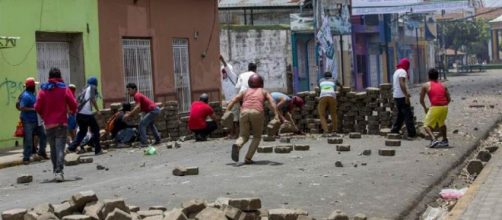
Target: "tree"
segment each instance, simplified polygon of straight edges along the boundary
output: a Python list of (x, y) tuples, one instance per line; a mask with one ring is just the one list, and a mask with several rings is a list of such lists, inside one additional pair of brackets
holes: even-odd
[(458, 49), (465, 48), (467, 54), (475, 54), (479, 58), (488, 56), (484, 54), (487, 50), (487, 44), (489, 37), (489, 28), (487, 23), (483, 20), (461, 20), (459, 21), (446, 21), (443, 23), (444, 27), (443, 33), (445, 36), (443, 44), (444, 44), (446, 48), (452, 48), (455, 52), (455, 57), (458, 53)]

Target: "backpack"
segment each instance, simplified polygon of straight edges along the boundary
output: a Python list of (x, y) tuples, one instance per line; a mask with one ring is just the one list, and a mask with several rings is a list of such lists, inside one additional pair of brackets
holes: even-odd
[[(85, 105), (90, 99), (91, 98), (85, 99), (86, 92), (89, 87), (90, 86), (88, 86), (84, 88), (80, 93), (77, 98), (77, 104), (78, 102), (77, 108), (79, 113)], [(92, 109), (92, 106), (91, 107)]]
[(111, 133), (113, 130), (115, 126), (115, 123), (119, 116), (121, 112), (118, 112), (116, 113), (109, 118), (106, 122), (105, 127), (105, 131), (109, 133)]

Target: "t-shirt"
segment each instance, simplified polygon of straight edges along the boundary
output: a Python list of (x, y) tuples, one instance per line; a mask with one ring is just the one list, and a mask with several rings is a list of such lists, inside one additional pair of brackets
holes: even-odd
[(404, 98), (405, 96), (400, 86), (400, 81), (399, 83), (400, 78), (406, 78), (407, 76), (407, 72), (403, 69), (398, 69), (394, 72), (393, 77), (393, 98)]
[(330, 78), (324, 78), (322, 79), (321, 79), (319, 84), (320, 86), (320, 97), (325, 97), (329, 96), (335, 98), (336, 98), (336, 91), (335, 93), (336, 88), (336, 84), (334, 80)]
[[(21, 95), (19, 104), (21, 108), (25, 107), (30, 108), (34, 108), (36, 98), (35, 94), (27, 91), (23, 91), (22, 95)], [(23, 122), (36, 123), (38, 124), (37, 114), (35, 110), (31, 111), (21, 111), (21, 118)]]
[(87, 101), (79, 112), (81, 114), (87, 115), (91, 115), (93, 114), (92, 107), (92, 100), (95, 100), (97, 92), (97, 88), (96, 87), (91, 85), (92, 86), (87, 86), (85, 90), (84, 101), (87, 100), (89, 101)]
[(222, 89), (223, 91), (224, 96), (224, 100), (228, 102), (229, 101), (235, 96), (237, 92), (236, 91), (235, 86), (237, 82), (237, 76), (233, 71), (233, 67), (229, 64), (228, 63), (226, 67), (222, 66), (221, 71), (224, 69), (226, 72), (227, 76), (225, 79), (221, 78)]
[(250, 76), (251, 76), (256, 73), (249, 71), (247, 72), (241, 73), (238, 78), (237, 83), (236, 82), (235, 88), (239, 90), (239, 94), (240, 93), (247, 90), (249, 87), (248, 81), (249, 81)]
[(188, 125), (189, 129), (192, 130), (197, 130), (206, 128), (206, 118), (209, 116), (213, 114), (213, 110), (207, 103), (200, 101), (196, 101), (192, 103), (189, 116)]
[(155, 109), (156, 108), (156, 104), (150, 99), (141, 93), (140, 92), (136, 92), (134, 95), (134, 100), (136, 103), (140, 103), (140, 108), (142, 112), (147, 113)]
[(113, 130), (112, 128), (111, 135), (113, 139), (121, 129), (130, 128), (135, 127), (135, 126), (131, 124), (126, 121), (123, 120), (124, 114), (126, 113), (122, 112), (119, 112), (119, 114), (116, 119), (114, 125)]
[(280, 109), (283, 113), (284, 112), (288, 111), (289, 105), (290, 100), (291, 102), (291, 98), (285, 94), (284, 93), (276, 92), (272, 92), (271, 95), (275, 102), (275, 104), (277, 104), (279, 103), (281, 98), (285, 98), (286, 102), (286, 104)]

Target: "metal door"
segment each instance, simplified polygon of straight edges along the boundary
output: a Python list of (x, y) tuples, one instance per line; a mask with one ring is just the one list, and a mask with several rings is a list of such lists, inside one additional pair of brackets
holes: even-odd
[(188, 112), (191, 102), (190, 77), (189, 62), (188, 39), (173, 39), (173, 54), (174, 78), (177, 95), (179, 106), (179, 112)]
[[(137, 86), (139, 91), (154, 101), (154, 96), (152, 82), (152, 69), (151, 58), (150, 39), (122, 39), (123, 51), (124, 73), (125, 84), (130, 83), (135, 83)], [(125, 97), (130, 97), (127, 93)]]
[(317, 62), (316, 57), (316, 45), (314, 40), (312, 39), (307, 42), (307, 50), (308, 64), (309, 80), (310, 84), (309, 86), (310, 90), (314, 90), (314, 89), (317, 85), (319, 79), (318, 74)]
[(67, 84), (71, 82), (70, 73), (69, 42), (36, 42), (37, 50), (37, 64), (38, 80), (41, 82), (46, 82), (48, 79), (48, 75), (51, 68), (56, 67), (60, 69), (63, 80)]

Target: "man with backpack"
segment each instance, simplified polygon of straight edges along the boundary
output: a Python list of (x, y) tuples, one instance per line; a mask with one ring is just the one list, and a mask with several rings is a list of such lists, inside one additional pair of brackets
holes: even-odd
[(21, 94), (16, 105), (17, 108), (20, 112), (21, 110), (20, 117), (23, 124), (24, 135), (23, 140), (23, 162), (25, 165), (29, 164), (31, 155), (37, 152), (33, 152), (34, 146), (34, 135), (38, 133), (39, 139), (39, 145), (38, 156), (44, 159), (48, 159), (46, 152), (46, 136), (45, 132), (44, 127), (39, 125), (39, 121), (37, 113), (34, 108), (36, 99), (35, 89), (36, 85), (34, 78), (30, 77), (25, 80), (25, 90)]
[(135, 140), (137, 136), (136, 126), (130, 123), (124, 119), (125, 114), (131, 111), (131, 104), (125, 101), (122, 105), (121, 110), (117, 112), (108, 119), (105, 126), (105, 130), (106, 134), (110, 134), (111, 139), (113, 139), (116, 143), (121, 144), (129, 144)]
[(95, 154), (96, 155), (102, 154), (103, 152), (100, 145), (100, 129), (98, 124), (94, 116), (93, 107), (96, 111), (96, 114), (100, 115), (99, 107), (98, 106), (96, 100), (98, 93), (97, 89), (98, 81), (96, 77), (92, 76), (87, 81), (87, 85), (85, 89), (83, 89), (77, 99), (78, 105), (77, 111), (78, 111), (76, 119), (78, 124), (79, 130), (76, 137), (73, 141), (68, 147), (68, 151), (75, 152), (77, 148), (85, 137), (88, 131), (88, 127), (91, 130), (92, 136), (89, 142), (94, 148)]

